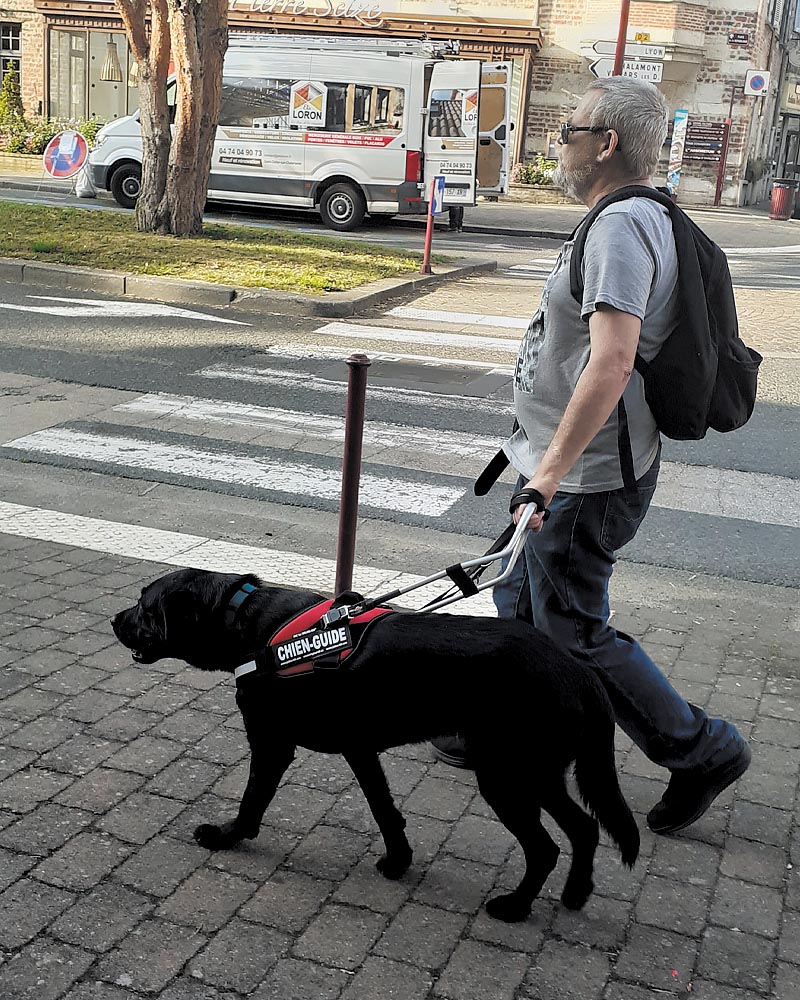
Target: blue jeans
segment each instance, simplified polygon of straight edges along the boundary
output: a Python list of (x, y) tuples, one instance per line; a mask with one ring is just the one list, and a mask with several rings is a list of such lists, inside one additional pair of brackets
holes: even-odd
[(524, 551), (509, 579), (494, 589), (494, 600), (500, 617), (523, 617), (555, 641), (557, 645), (594, 669), (609, 694), (619, 725), (653, 762), (673, 770), (692, 768), (709, 769), (737, 755), (744, 741), (733, 724), (712, 717), (682, 698), (634, 638), (610, 626), (608, 589), (617, 551), (634, 537), (646, 513), (657, 483), (660, 457), (637, 483), (638, 503), (627, 504), (623, 489), (596, 493), (577, 494), (557, 492), (550, 506), (551, 515), (539, 533), (529, 532)]

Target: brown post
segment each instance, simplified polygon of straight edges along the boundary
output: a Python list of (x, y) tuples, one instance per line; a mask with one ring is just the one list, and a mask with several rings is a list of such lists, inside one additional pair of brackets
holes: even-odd
[(721, 203), (722, 194), (728, 154), (732, 124), (733, 105), (737, 87), (732, 86), (728, 115), (725, 121), (719, 162), (714, 202), (714, 207), (719, 207)]
[(613, 72), (612, 76), (621, 76), (623, 72), (627, 32), (630, 8), (630, 0), (622, 0), (618, 34)]
[(364, 419), (367, 375), (367, 369), (371, 363), (367, 355), (356, 353), (345, 359), (349, 369), (345, 424), (341, 498), (336, 561), (335, 595), (351, 589), (354, 563)]

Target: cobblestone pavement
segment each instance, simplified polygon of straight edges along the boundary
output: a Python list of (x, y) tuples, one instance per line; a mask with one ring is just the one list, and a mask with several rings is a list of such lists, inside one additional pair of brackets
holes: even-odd
[(643, 830), (643, 857), (629, 873), (604, 841), (597, 855), (596, 892), (583, 913), (568, 913), (558, 904), (566, 856), (527, 922), (511, 927), (488, 919), (482, 907), (492, 888), (514, 884), (520, 869), (519, 851), (476, 793), (473, 775), (433, 763), (424, 745), (384, 755), (390, 783), (407, 817), (416, 860), (403, 881), (387, 883), (372, 867), (381, 847), (359, 791), (342, 761), (302, 751), (269, 811), (259, 839), (231, 852), (211, 854), (192, 842), (196, 823), (232, 815), (245, 780), (247, 749), (229, 675), (204, 675), (171, 660), (145, 667), (133, 665), (110, 631), (109, 616), (135, 599), (142, 584), (168, 567), (0, 534), (0, 996), (5, 1000), (235, 1000), (421, 1000), (438, 996), (455, 1000), (632, 1000), (689, 993), (704, 1000), (794, 1000), (800, 996), (800, 849), (796, 800), (800, 741), (800, 657), (795, 626), (766, 604), (728, 610), (707, 602), (681, 611), (617, 605), (620, 625), (642, 639), (690, 699), (736, 721), (754, 743), (752, 770), (680, 838), (655, 838), (645, 830), (643, 815), (661, 793), (664, 779), (624, 738), (618, 744), (623, 787)]

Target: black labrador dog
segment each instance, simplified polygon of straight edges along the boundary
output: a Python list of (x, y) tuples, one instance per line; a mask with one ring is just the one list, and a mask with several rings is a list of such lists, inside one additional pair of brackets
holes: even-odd
[[(590, 669), (559, 651), (549, 639), (522, 621), (393, 611), (372, 624), (354, 654), (338, 669), (321, 669), (296, 677), (278, 676), (267, 644), (279, 628), (296, 614), (324, 599), (318, 594), (268, 586), (255, 577), (185, 569), (165, 575), (144, 588), (137, 604), (114, 617), (113, 631), (140, 664), (172, 656), (200, 669), (229, 671), (255, 660), (259, 668), (237, 679), (237, 699), (251, 750), (250, 773), (236, 819), (219, 825), (201, 824), (193, 834), (200, 845), (212, 850), (232, 848), (244, 838), (256, 838), (264, 814), (298, 746), (325, 753), (342, 753), (357, 778), (384, 840), (386, 853), (376, 865), (386, 878), (399, 879), (413, 860), (402, 816), (394, 804), (378, 755), (387, 749), (457, 732), (465, 737), (481, 794), (522, 847), (527, 869), (516, 890), (488, 901), (489, 914), (506, 922), (523, 920), (556, 863), (559, 849), (539, 821), (543, 807), (568, 836), (573, 858), (561, 901), (572, 910), (582, 907), (593, 890), (593, 862), (601, 825), (617, 845), (624, 863), (632, 867), (639, 853), (639, 830), (619, 787), (614, 758), (614, 718), (608, 696)], [(564, 777), (573, 763), (579, 792), (592, 816), (569, 796)]]

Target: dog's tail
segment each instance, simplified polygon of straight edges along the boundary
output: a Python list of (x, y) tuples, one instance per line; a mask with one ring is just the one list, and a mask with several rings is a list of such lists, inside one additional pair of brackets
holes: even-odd
[(596, 691), (596, 696), (588, 699), (584, 720), (587, 734), (575, 759), (575, 778), (581, 798), (603, 828), (619, 848), (623, 863), (630, 867), (634, 865), (639, 853), (640, 837), (636, 821), (620, 789), (614, 755), (614, 718), (612, 705), (599, 680), (592, 676), (589, 686)]

